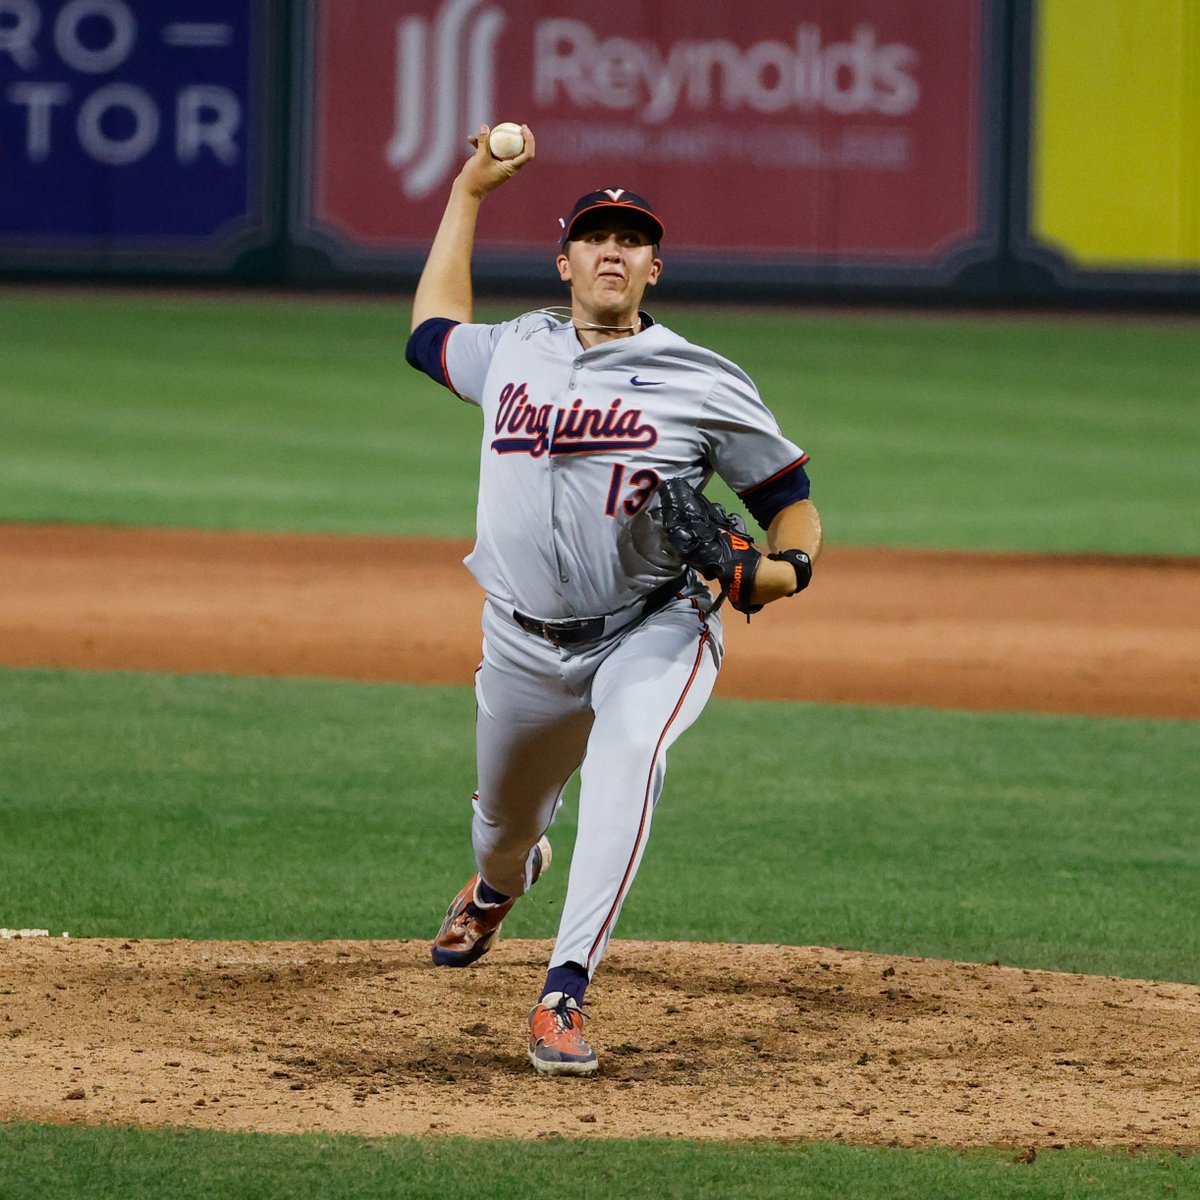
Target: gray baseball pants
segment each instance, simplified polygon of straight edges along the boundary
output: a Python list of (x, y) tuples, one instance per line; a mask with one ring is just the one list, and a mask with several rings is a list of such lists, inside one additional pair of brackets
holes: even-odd
[(569, 778), (580, 769), (578, 832), (551, 966), (575, 961), (592, 974), (602, 957), (645, 850), (655, 807), (663, 789), (668, 749), (696, 719), (712, 693), (723, 653), (720, 616), (709, 614), (712, 599), (698, 583), (683, 596), (615, 635), (581, 648), (559, 648), (520, 627), (499, 602), (489, 598), (483, 608), (483, 661), (476, 675), (478, 795), (474, 803), (472, 840), (479, 871), (489, 885), (505, 895), (521, 895), (529, 888), (533, 846), (553, 822)]

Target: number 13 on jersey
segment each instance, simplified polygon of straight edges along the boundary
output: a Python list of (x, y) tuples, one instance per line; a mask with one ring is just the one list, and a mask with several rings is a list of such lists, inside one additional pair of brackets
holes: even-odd
[(619, 506), (630, 516), (634, 515), (642, 509), (652, 496), (660, 481), (660, 477), (652, 470), (644, 469), (633, 472), (628, 478), (628, 486), (631, 490), (629, 495), (621, 503), (621, 494), (623, 489), (625, 469), (624, 464), (616, 464), (613, 468), (605, 508), (606, 515), (615, 516)]

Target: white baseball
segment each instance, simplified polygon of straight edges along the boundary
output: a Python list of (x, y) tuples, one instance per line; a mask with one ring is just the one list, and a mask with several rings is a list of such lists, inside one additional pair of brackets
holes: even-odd
[(525, 145), (524, 138), (519, 125), (511, 122), (504, 122), (492, 128), (488, 137), (489, 148), (493, 157), (497, 159), (508, 159), (519, 155), (523, 150)]

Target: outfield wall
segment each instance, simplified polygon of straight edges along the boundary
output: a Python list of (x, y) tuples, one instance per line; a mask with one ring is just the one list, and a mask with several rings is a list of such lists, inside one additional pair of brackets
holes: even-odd
[(1200, 297), (1200, 0), (798, 0), (788, 5), (682, 0), (622, 7), (620, 22), (605, 21), (590, 0), (222, 0), (164, 5), (161, 0), (0, 0), (0, 271), (10, 275), (183, 276), (297, 285), (414, 282), (465, 145), (464, 132), (484, 120), (525, 119), (539, 136), (536, 173), (490, 197), (480, 224), (475, 267), (482, 284), (536, 286), (548, 281), (561, 218), (578, 192), (612, 184), (649, 194), (666, 218), (671, 287), (681, 291), (804, 298), (877, 294), (1012, 300), (1088, 296)]

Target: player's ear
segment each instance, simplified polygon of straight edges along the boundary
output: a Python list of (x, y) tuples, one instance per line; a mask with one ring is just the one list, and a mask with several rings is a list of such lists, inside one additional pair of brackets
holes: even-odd
[(570, 283), (571, 279), (570, 266), (568, 257), (566, 253), (560, 253), (556, 259), (556, 265), (559, 271), (560, 279), (564, 282)]
[(663, 261), (656, 256), (652, 261), (651, 269), (648, 278), (648, 286), (654, 286), (657, 282), (663, 267)]

